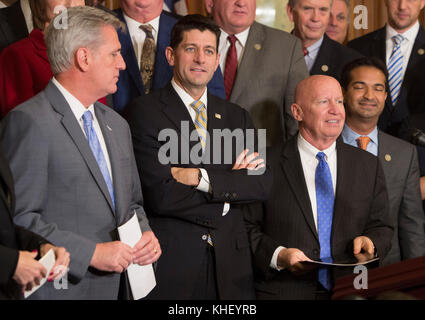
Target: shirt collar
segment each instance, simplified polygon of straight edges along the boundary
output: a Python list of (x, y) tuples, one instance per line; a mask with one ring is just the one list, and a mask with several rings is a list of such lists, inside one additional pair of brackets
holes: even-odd
[[(195, 101), (193, 97), (192, 97), (182, 88), (175, 82), (174, 77), (173, 78), (171, 82), (171, 83), (174, 89), (183, 102), (185, 106), (189, 106)], [(203, 94), (200, 99), (207, 109), (207, 90), (206, 88)]]
[(123, 12), (123, 15), (128, 27), (129, 31), (131, 30), (132, 34), (134, 32), (141, 31), (139, 27), (141, 26), (139, 25), (146, 25), (150, 24), (152, 26), (154, 35), (155, 34), (157, 34), (159, 29), (159, 24), (160, 16), (158, 16), (150, 21), (149, 21), (146, 23), (141, 23), (131, 18)]
[(299, 132), (298, 137), (298, 148), (301, 150), (310, 157), (316, 159), (316, 157), (317, 153), (321, 152), (325, 153), (327, 161), (336, 151), (336, 141), (328, 148), (324, 150), (320, 150), (316, 148), (303, 138), (303, 137)]
[(314, 51), (318, 51), (323, 42), (324, 38), (324, 34), (319, 40), (312, 45), (308, 47), (307, 46), (308, 54), (309, 56), (310, 54), (316, 52)]
[[(414, 42), (416, 38), (419, 31), (420, 25), (418, 21), (416, 21), (416, 22), (413, 26), (403, 33), (401, 35), (410, 42)], [(386, 40), (391, 40), (392, 42), (392, 37), (400, 33), (397, 32), (397, 31), (388, 24), (386, 26)]]
[[(235, 34), (235, 36), (242, 47), (245, 47), (249, 33), (250, 27), (248, 27), (248, 28), (241, 32), (242, 33)], [(220, 42), (222, 45), (226, 44), (227, 38), (229, 35), (223, 29), (219, 29), (221, 30), (220, 41)]]
[[(352, 130), (347, 124), (344, 124), (344, 127), (342, 133), (343, 140), (347, 143), (353, 145), (357, 145), (357, 143), (356, 139), (361, 136), (365, 136), (366, 135), (361, 135)], [(371, 142), (376, 143), (374, 144), (378, 145), (378, 130), (376, 126), (375, 127), (367, 136), (370, 138)]]
[(91, 111), (92, 115), (93, 115), (93, 119), (95, 119), (94, 106), (92, 103), (89, 107), (90, 108), (85, 108), (83, 104), (76, 98), (67, 90), (53, 77), (52, 79), (52, 83), (57, 87), (62, 94), (69, 105), (74, 115), (78, 121), (80, 121), (83, 115), (87, 110)]

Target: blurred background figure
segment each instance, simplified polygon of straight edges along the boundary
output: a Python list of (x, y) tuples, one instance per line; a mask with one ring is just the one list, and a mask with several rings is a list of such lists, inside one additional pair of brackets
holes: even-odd
[(3, 118), (11, 109), (32, 97), (44, 89), (49, 81), (53, 76), (49, 61), (47, 55), (47, 50), (44, 39), (44, 32), (52, 19), (60, 11), (55, 11), (56, 6), (62, 6), (69, 7), (73, 6), (84, 5), (84, 0), (29, 0), (29, 4), (31, 9), (34, 28), (29, 36), (7, 47), (0, 55), (0, 102), (1, 114)]
[(342, 44), (344, 44), (347, 36), (349, 23), (350, 19), (350, 14), (349, 9), (350, 5), (349, 0), (333, 0), (330, 15), (329, 23), (327, 28), (326, 33), (329, 38)]

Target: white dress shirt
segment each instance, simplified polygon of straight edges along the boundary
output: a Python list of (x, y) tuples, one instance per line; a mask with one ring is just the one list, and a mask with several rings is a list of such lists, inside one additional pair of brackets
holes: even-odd
[[(174, 89), (180, 98), (183, 102), (187, 109), (193, 122), (195, 122), (196, 116), (196, 112), (191, 106), (194, 100), (186, 91), (177, 84), (173, 78), (171, 82)], [(202, 175), (202, 179), (200, 180), (199, 185), (195, 188), (198, 190), (207, 193), (212, 192), (210, 181), (206, 170), (200, 167), (199, 169)], [(208, 102), (207, 97), (207, 90), (206, 88), (200, 100), (205, 106), (207, 111), (207, 106)], [(230, 208), (230, 204), (226, 202), (223, 209), (223, 216), (227, 214)]]
[(7, 7), (1, 0), (0, 3), (0, 8), (4, 8)]
[[(227, 38), (229, 36), (224, 30), (220, 29), (221, 31), (220, 39), (219, 43), (220, 63), (220, 67), (222, 71), (223, 75), (224, 74), (226, 59), (228, 50), (230, 47), (230, 43)], [(239, 64), (242, 58), (246, 43), (249, 33), (250, 27), (238, 34), (234, 34), (237, 39), (236, 44), (235, 42), (237, 54), (238, 60), (238, 64)]]
[(321, 38), (312, 45), (310, 47), (306, 48), (308, 52), (307, 55), (304, 56), (307, 67), (309, 71), (310, 72), (316, 60), (321, 46), (323, 42), (324, 36), (321, 37)]
[[(317, 204), (316, 200), (315, 177), (316, 169), (319, 161), (316, 157), (317, 153), (321, 152), (325, 153), (327, 162), (331, 173), (334, 195), (336, 190), (337, 161), (336, 146), (336, 141), (328, 148), (324, 150), (319, 150), (306, 141), (299, 133), (297, 142), (303, 171), (312, 209), (315, 225), (317, 230)], [(280, 250), (286, 248), (282, 246), (279, 246), (274, 253), (271, 260), (270, 267), (280, 271), (283, 268), (278, 268), (277, 263), (277, 258)]]
[(140, 70), (140, 65), (142, 53), (143, 45), (146, 38), (146, 33), (139, 27), (142, 25), (146, 25), (150, 24), (152, 27), (152, 34), (157, 45), (157, 41), (159, 29), (159, 24), (160, 16), (159, 16), (152, 20), (144, 24), (141, 23), (131, 18), (124, 13), (123, 15), (127, 25), (129, 34), (132, 42), (135, 53), (138, 63)]
[[(401, 52), (403, 56), (403, 60), (402, 79), (404, 79), (404, 77), (410, 57), (414, 44), (416, 38), (419, 31), (420, 26), (418, 20), (412, 27), (405, 32), (401, 34), (405, 38), (401, 44)], [(398, 34), (398, 32), (392, 28), (388, 23), (386, 26), (386, 63), (388, 67), (388, 65), (391, 54), (393, 50), (394, 44), (392, 37)]]
[(94, 110), (94, 104), (91, 105), (87, 108), (76, 98), (67, 90), (53, 77), (52, 80), (53, 84), (57, 87), (62, 94), (69, 105), (81, 128), (81, 129), (86, 137), (87, 138), (84, 128), (84, 123), (82, 117), (84, 113), (88, 110), (92, 113), (93, 119), (93, 127), (99, 140), (102, 151), (104, 155), (112, 182), (113, 182), (112, 177), (111, 165), (109, 156), (108, 152), (102, 132)]

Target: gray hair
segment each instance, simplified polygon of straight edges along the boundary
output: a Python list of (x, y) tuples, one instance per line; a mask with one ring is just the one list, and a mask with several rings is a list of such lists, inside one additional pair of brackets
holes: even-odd
[(84, 7), (73, 7), (65, 10), (54, 18), (47, 28), (45, 35), (45, 40), (47, 48), (47, 52), (53, 74), (55, 75), (63, 72), (67, 70), (71, 67), (75, 52), (81, 47), (94, 49), (100, 46), (103, 40), (102, 37), (103, 27), (112, 25), (115, 29), (124, 28), (123, 23), (118, 19), (112, 15), (102, 10), (87, 6)]
[[(288, 3), (289, 7), (293, 9), (294, 8), (297, 1), (298, 0), (288, 0)], [(332, 1), (334, 0), (330, 0), (330, 8), (332, 5)], [(350, 0), (346, 0), (346, 2), (348, 1)]]

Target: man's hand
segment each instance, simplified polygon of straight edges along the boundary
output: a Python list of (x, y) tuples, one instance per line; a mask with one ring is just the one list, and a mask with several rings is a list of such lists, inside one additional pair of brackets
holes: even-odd
[(14, 273), (13, 278), (18, 284), (21, 288), (22, 292), (30, 290), (35, 286), (40, 284), (41, 279), (43, 279), (46, 275), (47, 271), (42, 264), (35, 260), (38, 254), (37, 249), (32, 252), (26, 251), (19, 251), (19, 256), (17, 266)]
[(184, 168), (172, 167), (171, 170), (172, 175), (175, 180), (180, 183), (190, 186), (198, 186), (199, 182), (198, 178), (200, 170), (197, 168)]
[(159, 242), (152, 231), (144, 231), (141, 238), (138, 242), (133, 249), (133, 263), (141, 265), (147, 265), (157, 261), (160, 256), (162, 252)]
[(48, 281), (50, 282), (57, 278), (60, 278), (67, 272), (70, 261), (70, 255), (68, 251), (63, 247), (58, 247), (54, 246), (51, 244), (44, 244), (40, 246), (40, 253), (42, 258), (51, 248), (54, 252), (56, 260), (54, 266), (52, 267), (52, 271), (49, 276)]
[(300, 250), (295, 248), (287, 248), (281, 250), (278, 255), (277, 262), (277, 266), (280, 268), (284, 268), (290, 271), (295, 274), (301, 274), (306, 272), (310, 270), (310, 268), (306, 268), (303, 264), (299, 263), (303, 261), (307, 261), (311, 260)]
[(264, 159), (261, 158), (257, 159), (255, 159), (259, 156), (259, 152), (255, 152), (247, 156), (249, 150), (245, 149), (237, 158), (233, 167), (232, 170), (248, 169), (249, 170), (257, 170), (263, 167), (264, 167)]
[(99, 270), (104, 271), (112, 272), (121, 273), (126, 270), (129, 265), (131, 264), (133, 255), (133, 249), (129, 246), (120, 241), (115, 241), (111, 242), (100, 243), (96, 244), (96, 248), (90, 264), (93, 267)]
[(353, 251), (354, 255), (356, 255), (365, 252), (365, 253), (373, 255), (374, 253), (374, 245), (371, 239), (365, 236), (360, 236), (355, 238), (353, 242), (353, 246), (354, 250)]

